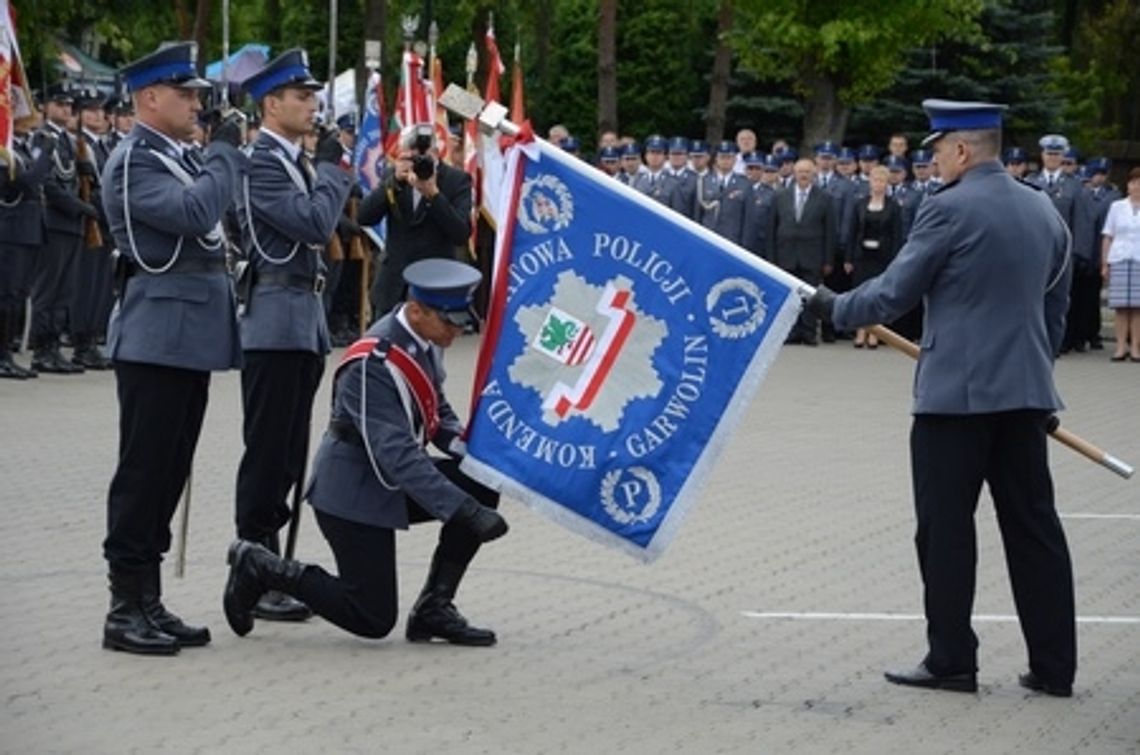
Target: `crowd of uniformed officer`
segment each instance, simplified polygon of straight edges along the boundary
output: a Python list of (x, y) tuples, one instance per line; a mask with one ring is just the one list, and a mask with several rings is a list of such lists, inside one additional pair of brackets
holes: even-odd
[[(726, 140), (711, 146), (702, 140), (651, 135), (642, 143), (608, 133), (596, 155), (596, 165), (609, 175), (769, 261), (773, 261), (809, 281), (816, 276), (782, 262), (772, 232), (775, 202), (781, 191), (794, 189), (794, 166), (801, 157), (782, 140), (777, 140), (767, 154), (756, 150), (756, 136), (750, 129), (742, 129), (735, 140)], [(1030, 172), (1027, 151), (1014, 146), (1004, 151), (1003, 161), (1011, 175), (1046, 190), (1072, 234), (1074, 273), (1066, 332), (1060, 353), (1103, 348), (1100, 333), (1100, 292), (1103, 284), (1098, 265), (1099, 236), (1110, 204), (1122, 195), (1107, 179), (1111, 165), (1107, 158), (1095, 157), (1080, 165), (1079, 156), (1064, 136), (1052, 134), (1040, 138), (1040, 169)], [(858, 207), (868, 199), (870, 171), (879, 164), (889, 169), (888, 197), (901, 208), (902, 238), (906, 239), (922, 201), (944, 186), (929, 149), (909, 151), (905, 135), (892, 134), (886, 151), (868, 143), (856, 149), (828, 141), (815, 145), (811, 158), (814, 165), (813, 184), (830, 198), (833, 231), (823, 236), (818, 277), (834, 291), (850, 289), (852, 261), (858, 259)], [(914, 340), (921, 335), (922, 315), (920, 307), (893, 324), (897, 331)], [(580, 145), (571, 135), (560, 142), (565, 150), (578, 153)], [(791, 341), (815, 344), (812, 334), (794, 332)], [(821, 338), (828, 343), (838, 335), (824, 322)]]

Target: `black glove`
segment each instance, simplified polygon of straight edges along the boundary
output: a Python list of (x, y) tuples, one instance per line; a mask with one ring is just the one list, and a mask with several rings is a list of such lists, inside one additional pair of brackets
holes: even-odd
[(362, 235), (362, 230), (359, 224), (342, 214), (338, 220), (337, 229), (338, 233), (344, 236)]
[(480, 542), (488, 542), (505, 535), (509, 528), (505, 520), (498, 512), (473, 500), (469, 499), (458, 509), (451, 520), (470, 530)]
[(326, 129), (321, 134), (315, 152), (315, 161), (318, 163), (329, 163), (335, 166), (339, 166), (342, 160), (345, 151), (343, 146), (339, 141), (337, 129)]
[(808, 311), (816, 315), (827, 322), (831, 321), (836, 299), (836, 294), (824, 285), (821, 285), (816, 288), (814, 293), (804, 301), (805, 307)]
[(211, 130), (210, 143), (220, 142), (225, 143), (237, 148), (242, 147), (244, 116), (238, 111), (233, 111), (218, 122)]
[(350, 187), (350, 198), (360, 200), (364, 198), (363, 190), (359, 183), (353, 182)]
[(80, 201), (80, 214), (83, 216), (98, 219), (99, 217), (99, 211), (93, 204)]

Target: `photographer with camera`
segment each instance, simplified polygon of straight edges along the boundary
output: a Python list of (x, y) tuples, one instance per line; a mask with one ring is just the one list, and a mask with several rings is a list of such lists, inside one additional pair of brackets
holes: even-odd
[(371, 226), (388, 217), (387, 255), (379, 269), (371, 294), (374, 318), (379, 318), (394, 308), (403, 298), (405, 268), (413, 262), (430, 258), (456, 259), (456, 248), (465, 245), (471, 233), (472, 186), (470, 178), (466, 173), (438, 161), (434, 141), (434, 129), (429, 123), (405, 127), (400, 133), (396, 158), (379, 187), (362, 201), (358, 214), (359, 225)]

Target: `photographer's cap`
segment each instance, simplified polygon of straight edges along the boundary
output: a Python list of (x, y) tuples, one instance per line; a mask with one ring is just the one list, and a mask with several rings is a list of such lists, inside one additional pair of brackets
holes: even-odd
[(136, 92), (152, 85), (165, 85), (178, 88), (195, 89), (209, 89), (213, 85), (197, 76), (197, 44), (193, 42), (162, 43), (154, 52), (153, 52), (128, 64), (121, 69), (121, 74), (129, 91)]
[(476, 268), (456, 260), (441, 258), (432, 258), (413, 263), (404, 270), (403, 277), (408, 286), (408, 297), (438, 312), (453, 325), (464, 327), (478, 323), (478, 317), (473, 308), (474, 295), (483, 277)]
[(937, 141), (949, 132), (969, 130), (987, 130), (1000, 129), (1002, 125), (1002, 113), (1009, 108), (1003, 104), (976, 102), (966, 102), (938, 99), (927, 99), (922, 102), (922, 106), (929, 117), (931, 132), (922, 142), (921, 146), (926, 147)]
[(255, 101), (259, 101), (275, 90), (282, 87), (295, 87), (317, 91), (323, 88), (322, 84), (311, 75), (306, 50), (299, 48), (294, 48), (283, 53), (243, 81), (242, 86)]

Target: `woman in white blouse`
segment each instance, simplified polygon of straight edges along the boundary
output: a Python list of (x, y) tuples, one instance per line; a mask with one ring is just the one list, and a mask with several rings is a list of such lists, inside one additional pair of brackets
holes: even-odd
[(1114, 325), (1116, 348), (1111, 360), (1140, 362), (1140, 167), (1135, 167), (1128, 173), (1127, 196), (1112, 203), (1108, 212), (1103, 230), (1101, 272), (1108, 285), (1108, 305), (1115, 310)]

